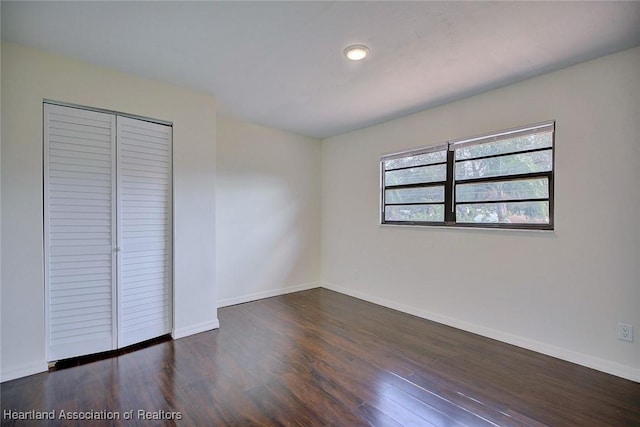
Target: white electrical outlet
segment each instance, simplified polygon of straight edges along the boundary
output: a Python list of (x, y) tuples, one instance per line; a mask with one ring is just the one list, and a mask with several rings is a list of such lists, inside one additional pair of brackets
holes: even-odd
[(631, 342), (633, 341), (633, 330), (632, 325), (627, 324), (623, 323), (618, 323), (618, 339)]

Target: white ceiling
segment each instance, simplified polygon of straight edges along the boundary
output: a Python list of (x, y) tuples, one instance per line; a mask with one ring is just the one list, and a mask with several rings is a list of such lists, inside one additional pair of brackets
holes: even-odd
[[(309, 1), (289, 2), (15, 2), (1, 1), (2, 39), (31, 46), (137, 75), (188, 87), (214, 95), (219, 100), (219, 111), (255, 123), (317, 137), (327, 137), (405, 115), (640, 44), (640, 2), (313, 2)], [(349, 63), (342, 55), (343, 48), (352, 43), (364, 43), (372, 50), (369, 58), (359, 63)]]

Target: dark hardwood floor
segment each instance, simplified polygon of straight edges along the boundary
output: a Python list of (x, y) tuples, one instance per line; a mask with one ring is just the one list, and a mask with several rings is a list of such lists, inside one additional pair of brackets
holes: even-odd
[[(316, 289), (219, 309), (220, 329), (173, 341), (164, 342), (120, 356), (7, 382), (1, 385), (3, 425), (87, 425), (86, 421), (60, 419), (60, 410), (68, 416), (119, 414), (120, 420), (94, 421), (88, 425), (188, 425), (200, 426), (270, 425), (314, 426), (493, 426), (640, 426), (640, 384), (424, 320), (323, 289)], [(55, 421), (8, 420), (5, 411), (32, 411), (55, 411)], [(146, 417), (172, 418), (179, 416), (180, 420), (147, 420), (139, 418), (138, 410), (147, 411)], [(123, 420), (132, 411), (132, 420)]]

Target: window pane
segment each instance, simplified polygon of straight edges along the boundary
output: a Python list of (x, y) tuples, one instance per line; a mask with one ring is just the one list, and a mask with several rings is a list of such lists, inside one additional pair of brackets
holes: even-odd
[(413, 188), (409, 188), (393, 190), (386, 190), (385, 195), (385, 204), (410, 203), (443, 202), (444, 200), (444, 186), (433, 186), (435, 187)]
[(426, 165), (436, 163), (446, 162), (446, 151), (439, 151), (437, 152), (427, 153), (418, 155), (385, 161), (385, 170), (396, 169), (405, 167)]
[(548, 171), (552, 171), (552, 154), (551, 149), (539, 152), (509, 155), (493, 158), (463, 161), (455, 164), (455, 176), (456, 180), (485, 177)]
[(389, 171), (385, 172), (385, 184), (386, 186), (433, 182), (444, 181), (446, 176), (446, 165), (441, 165), (419, 167), (394, 171)]
[(517, 180), (498, 182), (491, 182), (472, 184), (464, 184), (456, 185), (456, 202), (489, 201), (499, 200), (518, 199), (549, 198), (548, 183), (548, 178), (541, 178), (539, 179)]
[(548, 147), (552, 147), (552, 132), (536, 134), (493, 142), (469, 146), (455, 150), (455, 156), (456, 160), (467, 159), (491, 155), (511, 153), (528, 150)]
[(460, 223), (504, 223), (549, 224), (549, 202), (544, 202), (498, 203), (474, 204), (458, 204), (456, 207), (456, 221)]
[(416, 222), (420, 221), (425, 222), (444, 222), (444, 205), (411, 205), (407, 206), (385, 206), (385, 221), (411, 221)]

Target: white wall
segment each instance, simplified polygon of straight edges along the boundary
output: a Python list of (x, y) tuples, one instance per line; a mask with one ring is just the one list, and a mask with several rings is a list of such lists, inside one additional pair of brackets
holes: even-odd
[[(9, 44), (2, 44), (1, 63), (2, 104), (1, 209), (1, 376), (5, 380), (45, 369), (42, 262), (42, 98), (48, 98), (169, 120), (174, 123), (176, 337), (216, 327), (216, 293), (220, 306), (318, 285), (321, 264), (323, 286), (632, 379), (640, 380), (640, 344), (626, 343), (614, 338), (618, 320), (640, 327), (640, 228), (635, 220), (640, 217), (640, 123), (640, 47), (394, 121), (320, 142), (307, 138), (218, 116), (212, 97)], [(551, 233), (513, 231), (382, 227), (378, 225), (378, 166), (379, 154), (550, 119), (557, 119), (556, 230)]]
[[(406, 117), (323, 141), (322, 280), (327, 287), (437, 321), (640, 381), (640, 164), (640, 47)], [(378, 225), (379, 197), (379, 156), (383, 153), (549, 120), (556, 119), (555, 232), (537, 232), (428, 228), (403, 228)], [(633, 323), (637, 332), (634, 344), (616, 340), (617, 322)]]
[(174, 125), (174, 233), (175, 277), (174, 336), (178, 337), (217, 327), (215, 276), (215, 228), (214, 205), (216, 114), (216, 103), (213, 97), (83, 63), (12, 44), (3, 43), (1, 52), (2, 156), (1, 182), (2, 188), (2, 288), (1, 293), (2, 313), (1, 372), (3, 381), (46, 369), (45, 356), (43, 271), (42, 102), (44, 98), (119, 111), (171, 121)]
[[(2, 154), (2, 136), (0, 131), (0, 243), (2, 240), (2, 172), (1, 174), (2, 168)], [(2, 281), (2, 244), (0, 244), (0, 343), (2, 343), (2, 297), (2, 288), (3, 290)], [(0, 42), (0, 94), (1, 92), (1, 83), (2, 79), (1, 75), (2, 65), (2, 45)], [(0, 382), (2, 379), (2, 352), (0, 349)], [(2, 104), (0, 101), (0, 130), (2, 129)], [(0, 3), (0, 15), (1, 13), (1, 1)]]
[(222, 306), (319, 286), (320, 274), (320, 176), (321, 142), (315, 139), (255, 125), (229, 118), (219, 116), (217, 125), (216, 224), (217, 268), (218, 304)]

